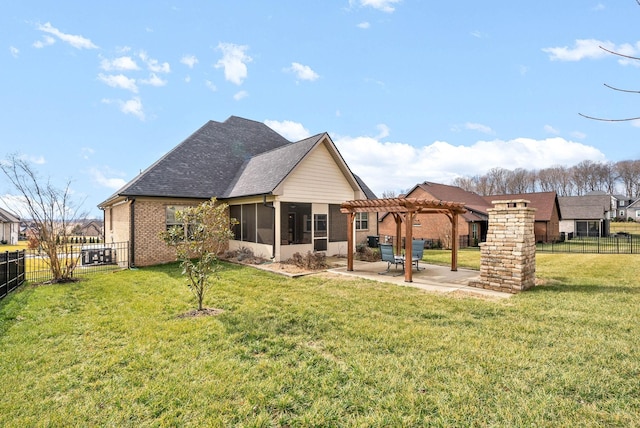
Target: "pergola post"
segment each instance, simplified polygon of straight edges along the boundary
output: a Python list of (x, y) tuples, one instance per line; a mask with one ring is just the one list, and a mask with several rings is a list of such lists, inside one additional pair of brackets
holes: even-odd
[(457, 271), (457, 263), (458, 243), (458, 216), (455, 212), (451, 214), (452, 232), (452, 238), (451, 271)]
[(355, 213), (352, 212), (348, 213), (347, 232), (348, 236), (347, 249), (347, 271), (353, 271), (354, 259), (354, 238), (353, 234), (354, 230)]
[(413, 223), (415, 212), (413, 211), (408, 211), (405, 217), (405, 261), (404, 265), (405, 277), (405, 282), (412, 282), (412, 257)]
[(395, 221), (396, 227), (396, 238), (395, 253), (393, 254), (400, 255), (401, 253), (401, 240), (402, 230), (401, 228), (402, 218), (401, 214), (396, 213), (392, 213)]

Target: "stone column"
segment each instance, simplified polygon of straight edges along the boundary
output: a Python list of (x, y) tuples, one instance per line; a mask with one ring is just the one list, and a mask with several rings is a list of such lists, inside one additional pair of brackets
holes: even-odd
[(529, 201), (519, 199), (517, 200), (493, 201), (494, 208), (488, 210), (489, 216), (489, 224), (486, 242), (480, 244), (481, 255), (480, 280), (468, 284), (471, 286), (505, 292), (515, 293), (529, 289), (535, 285), (535, 254), (536, 250), (534, 229), (535, 215), (535, 209), (528, 207)]

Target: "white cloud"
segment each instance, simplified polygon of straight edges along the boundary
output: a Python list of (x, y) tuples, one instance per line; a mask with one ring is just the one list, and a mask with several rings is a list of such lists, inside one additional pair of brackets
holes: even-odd
[(195, 65), (199, 62), (196, 56), (192, 55), (186, 55), (181, 58), (180, 62), (185, 65), (192, 69)]
[(37, 41), (33, 43), (33, 47), (40, 49), (54, 44), (56, 40), (52, 37), (48, 35), (44, 35), (42, 39)]
[(112, 60), (104, 59), (101, 60), (100, 68), (106, 71), (134, 71), (140, 69), (135, 60), (128, 56), (122, 56)]
[(570, 134), (573, 138), (580, 139), (584, 139), (588, 136), (584, 133), (579, 131), (574, 131)]
[(241, 85), (248, 73), (246, 64), (252, 61), (252, 58), (245, 54), (245, 51), (248, 50), (248, 46), (242, 45), (237, 45), (230, 43), (219, 43), (216, 49), (222, 52), (222, 58), (213, 66), (216, 68), (224, 68), (225, 79), (237, 85)]
[(95, 152), (95, 150), (91, 148), (86, 147), (82, 147), (81, 150), (80, 157), (85, 160), (89, 160)]
[(279, 134), (283, 136), (287, 139), (291, 141), (298, 141), (306, 138), (310, 136), (310, 132), (304, 128), (302, 124), (296, 122), (285, 120), (286, 121), (265, 120), (264, 123), (269, 127)]
[(142, 103), (139, 97), (135, 97), (131, 99), (120, 103), (120, 108), (123, 113), (127, 114), (131, 114), (137, 117), (141, 120), (145, 120), (145, 115), (143, 109)]
[[(105, 173), (96, 168), (90, 169), (90, 173), (93, 178), (93, 180), (101, 186), (111, 189), (115, 190), (119, 189), (125, 185), (126, 181), (122, 178), (106, 177)], [(106, 172), (110, 174), (114, 173), (110, 171)]]
[(215, 92), (217, 91), (217, 89), (216, 85), (212, 82), (208, 80), (205, 81), (205, 86), (212, 91)]
[(486, 134), (492, 134), (496, 133), (492, 130), (492, 128), (486, 125), (475, 123), (468, 122), (464, 124), (464, 128), (468, 130), (471, 130), (480, 132)]
[(388, 137), (390, 134), (390, 130), (388, 126), (384, 124), (380, 124), (376, 125), (376, 129), (377, 128), (379, 132), (377, 136), (374, 138), (379, 139), (380, 139)]
[(415, 147), (405, 143), (384, 141), (378, 138), (338, 136), (333, 140), (353, 172), (357, 174), (379, 195), (386, 190), (397, 190), (411, 188), (416, 184), (425, 180), (447, 184), (457, 177), (464, 176), (482, 175), (495, 166), (511, 170), (518, 168), (530, 169), (538, 169), (560, 164), (570, 166), (587, 159), (594, 161), (605, 161), (605, 155), (594, 147), (556, 137), (540, 140), (521, 138), (505, 141), (501, 140), (479, 141), (470, 146), (456, 146), (446, 142), (437, 141), (423, 147)]
[(135, 79), (127, 77), (123, 74), (113, 75), (107, 75), (100, 73), (97, 78), (104, 83), (112, 87), (125, 89), (130, 91), (134, 93), (138, 93), (138, 88), (135, 82)]
[(370, 7), (387, 13), (391, 13), (395, 11), (394, 5), (401, 2), (401, 0), (359, 0), (360, 5), (366, 7)]
[(579, 61), (583, 59), (595, 59), (611, 55), (604, 50), (600, 46), (613, 51), (617, 49), (614, 43), (607, 41), (602, 41), (594, 39), (577, 39), (574, 48), (570, 48), (566, 46), (562, 47), (555, 47), (543, 48), (542, 51), (548, 53), (550, 60), (569, 61)]
[(67, 34), (62, 32), (47, 22), (43, 25), (38, 25), (38, 30), (52, 35), (56, 37), (62, 41), (68, 43), (73, 47), (79, 49), (94, 49), (99, 48), (91, 40), (82, 36), (78, 35)]
[(285, 69), (285, 71), (291, 72), (295, 74), (297, 78), (301, 80), (314, 81), (318, 79), (319, 75), (308, 66), (296, 62), (292, 62), (291, 67)]
[(362, 22), (358, 24), (357, 23), (357, 27), (361, 29), (366, 29), (370, 28), (370, 23), (365, 21), (366, 22)]
[(119, 105), (120, 110), (124, 113), (133, 115), (137, 117), (141, 120), (145, 120), (145, 115), (140, 97), (134, 97), (127, 101), (120, 100), (102, 99), (102, 102), (106, 104), (111, 104), (115, 103)]
[(157, 59), (150, 58), (145, 51), (141, 51), (138, 55), (141, 60), (146, 64), (148, 69), (152, 72), (159, 73), (170, 73), (170, 64), (167, 62), (160, 63)]
[(140, 83), (157, 87), (166, 86), (167, 82), (168, 81), (164, 80), (154, 73), (151, 73), (148, 79), (143, 79), (139, 80)]
[(19, 49), (13, 46), (10, 46), (9, 50), (10, 50), (11, 55), (15, 58), (17, 58), (20, 52)]
[(550, 125), (545, 125), (544, 127), (544, 131), (550, 134), (557, 135), (561, 134), (560, 133), (560, 131), (559, 131)]
[(249, 96), (248, 92), (243, 90), (240, 91), (233, 95), (234, 100), (238, 101), (243, 99)]

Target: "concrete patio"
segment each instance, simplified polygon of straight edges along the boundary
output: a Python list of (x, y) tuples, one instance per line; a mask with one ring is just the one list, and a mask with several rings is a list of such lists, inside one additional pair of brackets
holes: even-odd
[(468, 286), (469, 281), (476, 281), (480, 279), (479, 271), (459, 268), (455, 271), (451, 271), (450, 267), (420, 263), (420, 271), (413, 270), (413, 282), (405, 282), (401, 265), (397, 269), (392, 265), (386, 274), (387, 262), (372, 262), (354, 261), (354, 271), (347, 271), (347, 259), (332, 259), (329, 263), (335, 267), (328, 270), (328, 272), (348, 276), (359, 277), (381, 282), (391, 283), (401, 286), (415, 287), (429, 292), (440, 293), (451, 293), (495, 299), (509, 298), (513, 295), (510, 293), (487, 290)]

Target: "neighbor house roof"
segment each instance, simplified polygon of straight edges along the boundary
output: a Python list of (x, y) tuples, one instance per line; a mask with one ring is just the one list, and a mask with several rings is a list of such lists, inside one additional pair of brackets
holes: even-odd
[[(332, 147), (332, 155), (340, 160), (346, 171), (350, 172), (326, 132), (295, 142), (289, 141), (262, 123), (234, 116), (222, 122), (210, 121), (124, 186), (100, 205), (102, 207), (119, 198), (141, 196), (190, 198), (207, 199), (212, 197), (223, 198), (258, 195), (271, 193), (317, 144), (327, 140)], [(351, 180), (354, 187), (359, 185), (364, 190), (356, 177)]]
[(577, 196), (559, 197), (558, 200), (562, 219), (583, 219), (605, 219), (605, 213), (611, 210), (611, 197), (608, 195), (588, 195), (586, 196)]
[(2, 208), (0, 208), (0, 222), (5, 223), (19, 223), (20, 219), (15, 215), (7, 211)]
[(560, 213), (557, 196), (556, 192), (537, 192), (535, 193), (512, 194), (504, 195), (493, 195), (484, 197), (485, 200), (490, 203), (493, 201), (501, 200), (507, 200), (522, 199), (530, 201), (530, 207), (535, 208), (536, 209), (535, 216), (535, 221), (551, 221), (554, 207), (555, 205), (558, 209), (558, 213)]

